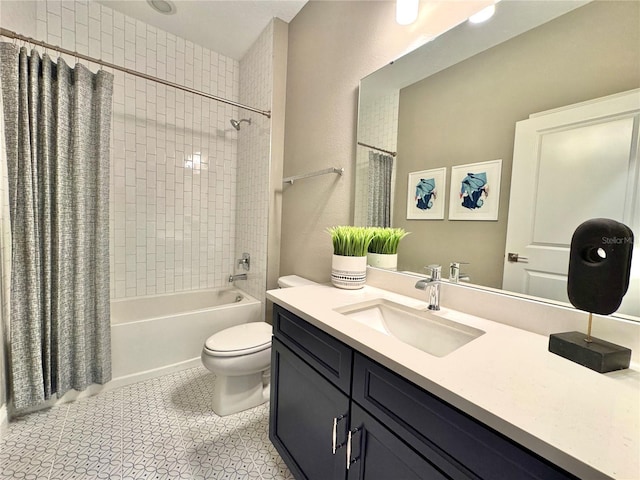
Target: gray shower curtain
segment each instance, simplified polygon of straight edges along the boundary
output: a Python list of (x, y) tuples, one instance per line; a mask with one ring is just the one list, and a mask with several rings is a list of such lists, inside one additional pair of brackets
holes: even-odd
[(369, 180), (368, 211), (367, 226), (391, 227), (391, 189), (393, 165), (393, 158), (389, 155), (369, 151)]
[(10, 383), (14, 409), (21, 409), (63, 394), (71, 389), (82, 390), (93, 383), (105, 383), (111, 379), (109, 284), (109, 144), (113, 76), (106, 72), (91, 73), (86, 67), (79, 65), (72, 69), (60, 58), (56, 65), (46, 54), (41, 58), (35, 50), (31, 52), (10, 43), (1, 43), (0, 48), (0, 76), (2, 87), (11, 220), (12, 252), (10, 312)]

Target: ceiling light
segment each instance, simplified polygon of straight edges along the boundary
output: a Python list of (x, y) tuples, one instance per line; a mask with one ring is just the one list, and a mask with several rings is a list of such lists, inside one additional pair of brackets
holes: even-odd
[(397, 0), (396, 9), (396, 20), (398, 24), (403, 25), (408, 25), (412, 23), (417, 19), (418, 13), (419, 4), (419, 0)]
[(469, 21), (472, 23), (481, 23), (486, 21), (494, 15), (495, 11), (495, 5), (491, 5), (481, 10), (477, 13), (469, 17)]
[(158, 12), (166, 15), (170, 15), (176, 13), (176, 6), (172, 1), (168, 0), (147, 0), (147, 2), (152, 8)]

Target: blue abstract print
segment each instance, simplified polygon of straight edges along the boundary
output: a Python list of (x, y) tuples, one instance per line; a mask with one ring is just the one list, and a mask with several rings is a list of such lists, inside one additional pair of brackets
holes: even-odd
[(416, 191), (415, 195), (416, 207), (422, 210), (427, 210), (432, 208), (434, 204), (434, 200), (436, 199), (436, 183), (434, 177), (429, 179), (421, 179), (416, 186)]
[(488, 197), (489, 191), (489, 187), (487, 183), (487, 175), (485, 171), (481, 173), (467, 173), (467, 176), (461, 181), (460, 197), (462, 201), (461, 205), (466, 208), (472, 210), (477, 209), (482, 207), (484, 203), (484, 198)]

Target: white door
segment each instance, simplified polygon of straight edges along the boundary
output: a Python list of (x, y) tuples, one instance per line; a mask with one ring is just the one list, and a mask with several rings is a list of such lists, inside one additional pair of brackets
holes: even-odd
[(638, 157), (638, 130), (640, 122), (640, 90), (623, 93), (535, 115), (516, 124), (513, 165), (504, 269), (503, 289), (529, 295), (567, 302), (566, 283), (571, 237), (577, 226), (588, 219), (599, 217), (610, 218), (626, 224), (634, 231), (635, 241), (634, 264), (631, 285), (619, 312), (640, 316), (640, 288), (638, 276), (640, 233), (640, 169)]

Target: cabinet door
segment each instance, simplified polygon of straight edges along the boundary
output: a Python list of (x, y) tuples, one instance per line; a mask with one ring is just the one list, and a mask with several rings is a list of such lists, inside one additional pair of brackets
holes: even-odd
[(401, 440), (356, 404), (352, 403), (352, 416), (351, 427), (352, 431), (351, 450), (351, 461), (348, 473), (348, 480), (388, 480), (392, 479), (405, 480), (441, 480), (450, 478), (443, 473)]
[(333, 385), (274, 337), (272, 345), (272, 362), (270, 424), (270, 439), (297, 479), (322, 480), (340, 480), (346, 477), (345, 448), (338, 448), (334, 456), (332, 451), (333, 418), (345, 417), (337, 423), (337, 444), (344, 443), (349, 409), (349, 399)]

